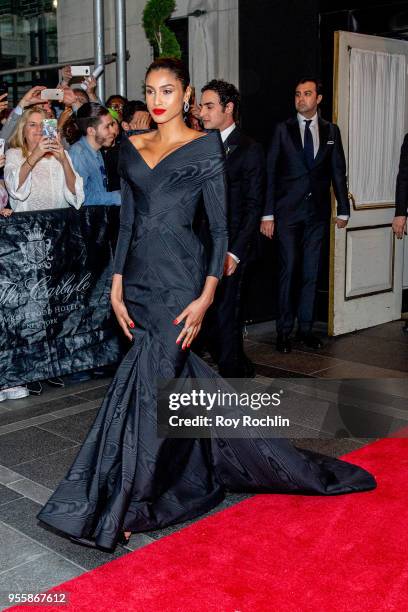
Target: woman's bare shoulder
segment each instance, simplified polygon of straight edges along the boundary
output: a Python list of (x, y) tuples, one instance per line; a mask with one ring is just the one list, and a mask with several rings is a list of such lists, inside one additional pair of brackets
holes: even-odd
[(189, 136), (188, 140), (193, 140), (204, 137), (209, 134), (205, 131), (200, 131), (190, 128), (188, 128)]
[(130, 136), (129, 137), (129, 141), (138, 149), (144, 148), (149, 141), (150, 143), (153, 139), (154, 141), (155, 134), (155, 130), (151, 130), (153, 131), (149, 131), (143, 132), (139, 134), (134, 134)]

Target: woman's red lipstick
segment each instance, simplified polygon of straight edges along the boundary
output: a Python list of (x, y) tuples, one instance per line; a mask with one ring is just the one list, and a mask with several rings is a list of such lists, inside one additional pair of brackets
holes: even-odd
[(154, 108), (156, 109), (153, 109), (153, 113), (156, 115), (161, 115), (166, 112), (165, 109), (158, 108)]

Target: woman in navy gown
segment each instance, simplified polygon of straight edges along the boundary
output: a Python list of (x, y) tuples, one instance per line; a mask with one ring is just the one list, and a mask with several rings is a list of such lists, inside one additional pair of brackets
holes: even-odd
[[(361, 468), (345, 462), (296, 448), (286, 439), (159, 439), (156, 434), (156, 378), (191, 377), (212, 378), (218, 375), (189, 349), (200, 328), (205, 312), (212, 303), (227, 249), (225, 162), (219, 132), (200, 133), (187, 127), (182, 119), (191, 93), (188, 71), (180, 61), (166, 58), (157, 60), (149, 67), (146, 76), (146, 97), (148, 109), (159, 128), (125, 138), (121, 147), (119, 166), (122, 184), (121, 224), (115, 259), (111, 301), (119, 323), (132, 345), (116, 374), (93, 425), (68, 473), (39, 514), (41, 520), (66, 534), (80, 544), (111, 549), (132, 532), (144, 532), (196, 517), (217, 505), (224, 498), (226, 488), (234, 491), (306, 493), (329, 495), (368, 490), (375, 487), (375, 479)], [(213, 246), (209, 264), (191, 227), (197, 207), (202, 197), (209, 221)]]

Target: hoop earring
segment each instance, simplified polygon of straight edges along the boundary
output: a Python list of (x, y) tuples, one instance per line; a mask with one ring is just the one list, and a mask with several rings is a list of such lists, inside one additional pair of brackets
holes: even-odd
[(190, 105), (188, 101), (185, 101), (183, 107), (184, 113), (186, 113), (187, 114), (190, 108)]

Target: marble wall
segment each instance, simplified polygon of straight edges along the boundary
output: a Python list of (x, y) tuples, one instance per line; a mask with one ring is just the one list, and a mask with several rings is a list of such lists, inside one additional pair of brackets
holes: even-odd
[[(239, 77), (238, 28), (238, 0), (178, 0), (174, 18), (185, 17), (197, 10), (206, 11), (199, 17), (189, 16), (190, 71), (193, 83), (198, 90), (210, 79), (221, 77), (238, 85)], [(93, 57), (93, 0), (59, 0), (57, 13), (58, 25), (58, 45), (59, 61), (65, 61)], [(145, 70), (152, 57), (151, 47), (147, 41), (141, 24), (142, 14), (146, 0), (127, 0), (127, 48), (131, 54), (128, 63), (128, 97), (133, 99), (142, 97), (142, 84)], [(105, 0), (105, 53), (115, 52), (114, 7), (115, 0)], [(106, 67), (106, 96), (115, 91), (115, 64)]]

